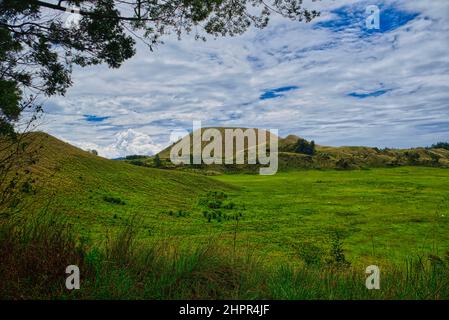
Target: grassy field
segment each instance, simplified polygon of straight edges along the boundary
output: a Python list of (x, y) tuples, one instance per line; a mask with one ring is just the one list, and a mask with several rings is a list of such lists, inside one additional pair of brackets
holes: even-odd
[[(374, 298), (397, 299), (405, 298), (436, 299), (449, 297), (447, 274), (449, 262), (449, 169), (422, 167), (379, 168), (364, 170), (295, 170), (268, 176), (245, 174), (231, 174), (210, 177), (176, 170), (153, 169), (101, 158), (80, 150), (46, 135), (40, 135), (41, 158), (31, 171), (36, 183), (24, 190), (22, 204), (0, 214), (0, 254), (4, 257), (3, 270), (6, 291), (0, 293), (0, 297), (50, 297), (65, 298), (67, 294), (59, 282), (58, 265), (72, 264), (73, 260), (89, 270), (86, 280), (89, 289), (71, 298), (226, 298), (331, 299)], [(391, 280), (384, 291), (370, 294), (364, 287), (365, 267), (374, 264), (388, 271), (383, 277)], [(33, 213), (61, 218), (61, 230), (72, 230), (66, 234), (48, 221), (20, 223)], [(49, 273), (32, 280), (27, 274), (27, 266), (37, 264)], [(48, 277), (54, 277), (57, 290), (45, 287)], [(134, 221), (131, 236), (128, 229), (130, 221)], [(36, 287), (26, 287), (29, 282), (36, 282)], [(10, 283), (8, 279), (24, 279), (19, 281)]]
[[(215, 242), (201, 245), (194, 243), (176, 244), (166, 241), (142, 245), (136, 238), (138, 219), (122, 228), (120, 232), (100, 246), (91, 246), (79, 243), (75, 231), (59, 216), (51, 214), (23, 217), (0, 224), (0, 253), (2, 260), (0, 267), (0, 299), (195, 299), (449, 299), (448, 269), (449, 259), (428, 261), (420, 259), (409, 260), (405, 266), (381, 270), (381, 290), (366, 290), (364, 269), (340, 264), (326, 264), (297, 267), (290, 263), (264, 264), (259, 259)], [(68, 291), (65, 287), (65, 267), (73, 264), (79, 267), (81, 274), (80, 290)]]
[[(227, 244), (236, 245), (263, 257), (268, 263), (286, 260), (302, 263), (310, 252), (324, 255), (337, 235), (349, 262), (356, 264), (400, 262), (407, 258), (430, 253), (440, 255), (449, 250), (449, 169), (417, 167), (379, 168), (367, 170), (309, 170), (281, 172), (273, 176), (233, 174), (210, 177), (178, 171), (146, 168), (96, 157), (48, 136), (42, 136), (43, 155), (34, 170), (39, 179), (36, 193), (26, 195), (28, 209), (35, 211), (44, 209), (65, 216), (77, 229), (81, 236), (92, 241), (100, 241), (126, 223), (130, 217), (137, 216), (141, 218), (139, 238), (146, 241), (168, 238), (186, 243), (207, 243), (213, 238)], [(207, 195), (217, 191), (218, 195)]]
[(401, 168), (343, 171), (328, 170), (322, 171), (315, 170), (284, 172), (273, 176), (243, 175), (225, 175), (213, 178), (241, 188), (230, 193), (235, 202), (248, 204), (245, 219), (241, 221), (240, 233), (243, 238), (254, 244), (269, 256), (284, 253), (294, 260), (305, 245), (324, 250), (329, 242), (329, 237), (336, 233), (340, 234), (349, 259), (354, 263), (384, 263), (402, 261), (408, 257), (430, 253), (444, 254), (449, 248), (449, 170), (443, 169), (416, 167), (401, 167)]

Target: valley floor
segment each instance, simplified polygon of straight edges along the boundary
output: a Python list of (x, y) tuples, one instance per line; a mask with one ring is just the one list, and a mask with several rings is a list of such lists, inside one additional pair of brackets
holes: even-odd
[(344, 171), (328, 170), (311, 170), (286, 172), (271, 176), (245, 175), (222, 175), (214, 179), (242, 188), (229, 194), (236, 202), (247, 204), (244, 219), (240, 222), (239, 231), (241, 241), (253, 244), (267, 255), (272, 257), (281, 252), (287, 254), (290, 260), (294, 259), (309, 247), (319, 251), (325, 251), (331, 241), (334, 234), (338, 233), (349, 260), (356, 264), (380, 264), (403, 261), (408, 258), (425, 255), (430, 253), (438, 255), (445, 254), (449, 249), (449, 170), (445, 169), (417, 167), (402, 167), (398, 168)]
[[(212, 240), (239, 247), (260, 256), (268, 263), (278, 263), (284, 260), (300, 264), (309, 259), (324, 259), (335, 241), (341, 246), (347, 259), (354, 265), (385, 264), (400, 262), (408, 258), (430, 254), (443, 255), (449, 250), (449, 169), (418, 167), (379, 168), (368, 170), (310, 170), (283, 172), (270, 176), (243, 174), (229, 174), (209, 178), (196, 174), (181, 173), (176, 171), (141, 168), (121, 163), (112, 163), (113, 167), (106, 171), (89, 169), (89, 175), (81, 170), (59, 173), (67, 187), (60, 183), (58, 191), (48, 201), (50, 210), (66, 216), (78, 229), (81, 235), (93, 241), (104, 241), (107, 236), (124, 225), (133, 216), (140, 218), (138, 238), (143, 241), (155, 241), (161, 239), (170, 239), (184, 244), (193, 243), (207, 243)], [(67, 176), (75, 176), (74, 181), (67, 183)], [(45, 203), (33, 198), (35, 203)], [(318, 257), (307, 257), (312, 253)]]

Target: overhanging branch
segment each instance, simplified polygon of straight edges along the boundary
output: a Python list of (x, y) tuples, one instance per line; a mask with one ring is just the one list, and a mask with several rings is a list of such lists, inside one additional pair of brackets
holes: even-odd
[[(104, 19), (117, 19), (123, 21), (133, 21), (137, 22), (148, 21), (157, 21), (154, 19), (138, 17), (131, 17), (113, 16), (109, 16), (92, 12), (83, 10), (80, 10), (76, 12), (81, 15)], [(31, 2), (38, 5), (39, 6), (55, 10), (66, 12), (70, 12), (71, 9), (58, 4), (49, 3), (44, 1), (32, 0)]]

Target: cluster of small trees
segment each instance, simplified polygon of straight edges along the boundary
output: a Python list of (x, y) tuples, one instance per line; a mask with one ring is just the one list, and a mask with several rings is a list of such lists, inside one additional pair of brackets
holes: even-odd
[(439, 148), (449, 150), (449, 142), (439, 142), (437, 143), (432, 145), (431, 148)]
[(309, 155), (314, 155), (316, 151), (315, 148), (315, 143), (312, 139), (311, 143), (304, 139), (298, 139), (298, 140), (295, 146), (295, 152), (297, 153), (301, 153)]

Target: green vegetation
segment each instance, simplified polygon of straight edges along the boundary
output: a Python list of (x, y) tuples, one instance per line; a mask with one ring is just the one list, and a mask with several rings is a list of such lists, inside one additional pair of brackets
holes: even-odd
[[(305, 169), (334, 169), (343, 170), (373, 168), (385, 168), (405, 166), (449, 167), (449, 151), (443, 142), (428, 148), (398, 149), (385, 149), (357, 146), (350, 146), (336, 147), (316, 145), (314, 141), (308, 141), (294, 135), (290, 135), (284, 138), (278, 137), (279, 163), (279, 171), (286, 171)], [(175, 166), (170, 163), (170, 151), (173, 145), (161, 151), (158, 155), (162, 162), (161, 168), (175, 169), (210, 175), (216, 175), (222, 173), (258, 173), (260, 165), (194, 165), (196, 166), (186, 165)], [(218, 127), (216, 128), (202, 128), (202, 132), (207, 129), (216, 129), (224, 136), (224, 129), (239, 129), (246, 130), (246, 128), (228, 128)], [(246, 156), (248, 149), (248, 144), (245, 139), (244, 152)], [(152, 161), (144, 161), (147, 166), (154, 166)], [(202, 149), (209, 143), (202, 141)], [(189, 141), (193, 141), (191, 133)], [(256, 133), (259, 129), (254, 129)], [(222, 149), (224, 150), (224, 140)]]
[(311, 156), (315, 154), (316, 150), (315, 149), (315, 143), (312, 139), (311, 143), (304, 139), (298, 139), (298, 140), (295, 147), (295, 152), (299, 153), (303, 153)]
[(352, 263), (367, 265), (375, 262), (380, 264), (403, 261), (408, 258), (434, 252), (440, 254), (449, 250), (449, 170), (434, 168), (411, 167), (343, 171), (329, 170), (310, 170), (279, 173), (273, 176), (245, 175), (223, 175), (212, 178), (241, 188), (228, 193), (233, 202), (246, 204), (245, 218), (240, 225), (242, 238), (267, 254), (284, 253), (291, 259), (295, 259), (296, 253), (311, 243), (323, 250), (329, 246), (329, 239), (336, 231), (341, 236), (348, 260)]
[(444, 149), (449, 150), (449, 143), (447, 142), (437, 142), (439, 143), (433, 144), (431, 148), (440, 149)]
[(154, 166), (157, 168), (160, 168), (162, 165), (161, 159), (160, 159), (159, 155), (156, 154), (153, 159)]
[[(449, 245), (449, 169), (428, 167), (366, 168), (362, 170), (291, 170), (268, 176), (243, 174), (221, 175), (212, 177), (175, 170), (147, 168), (101, 158), (73, 147), (47, 135), (37, 134), (35, 143), (40, 152), (39, 161), (29, 169), (33, 183), (21, 189), (21, 201), (0, 212), (0, 254), (2, 258), (0, 283), (4, 284), (0, 297), (55, 298), (224, 298), (330, 299), (337, 298), (433, 299), (449, 297), (447, 285)], [(60, 265), (77, 264), (85, 270), (84, 289), (76, 293), (64, 291)], [(380, 266), (382, 273), (382, 290), (374, 292), (364, 288), (365, 267), (372, 264)], [(37, 265), (42, 272), (28, 273), (29, 265)], [(34, 213), (50, 218), (27, 220)], [(134, 221), (130, 230), (129, 221)]]
[(204, 196), (200, 197), (198, 202), (198, 206), (202, 209), (203, 215), (207, 220), (209, 222), (216, 220), (217, 222), (233, 220), (238, 220), (243, 218), (242, 212), (235, 212), (236, 207), (234, 202), (230, 201), (224, 201), (228, 198), (226, 193), (214, 191), (210, 191)]
[(232, 187), (204, 176), (179, 171), (148, 168), (131, 165), (123, 162), (104, 159), (71, 146), (45, 134), (39, 134), (34, 139), (33, 145), (40, 150), (39, 160), (31, 169), (31, 175), (36, 179), (33, 188), (36, 192), (22, 194), (23, 200), (20, 205), (0, 210), (0, 221), (20, 210), (36, 212), (45, 207), (49, 212), (58, 212), (67, 217), (69, 222), (80, 227), (81, 234), (94, 240), (104, 239), (107, 230), (114, 230), (121, 226), (130, 215), (136, 214), (143, 217), (142, 227), (144, 235), (148, 235), (148, 229), (153, 229), (154, 233), (162, 237), (165, 234), (199, 234), (204, 219), (200, 213), (184, 224), (174, 223), (174, 218), (166, 214), (167, 211), (189, 210), (197, 204), (198, 197), (212, 190), (230, 190)]
[[(174, 243), (166, 240), (143, 245), (136, 239), (138, 221), (134, 217), (116, 235), (99, 246), (89, 247), (84, 242), (80, 242), (72, 228), (58, 216), (44, 214), (10, 221), (0, 226), (0, 252), (2, 259), (0, 266), (0, 299), (449, 299), (448, 271), (449, 258), (434, 257), (430, 260), (411, 260), (402, 268), (382, 269), (382, 290), (366, 290), (365, 285), (365, 276), (362, 269), (351, 268), (345, 264), (297, 267), (291, 264), (264, 265), (248, 252), (232, 251), (213, 240), (206, 245)], [(81, 270), (81, 283), (80, 290), (69, 291), (65, 289), (65, 279), (63, 271), (70, 264), (76, 264)]]

